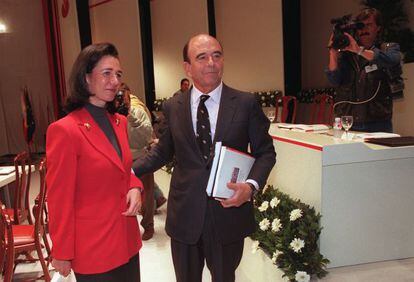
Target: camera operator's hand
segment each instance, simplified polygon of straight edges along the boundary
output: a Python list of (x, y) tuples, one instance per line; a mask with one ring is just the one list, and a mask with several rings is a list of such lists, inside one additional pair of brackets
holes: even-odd
[(350, 42), (348, 46), (343, 49), (343, 51), (349, 51), (354, 53), (358, 53), (360, 51), (360, 47), (356, 41), (350, 34), (345, 32), (344, 34), (348, 37), (349, 41)]
[(374, 59), (374, 52), (371, 50), (367, 50), (362, 46), (360, 46), (356, 40), (349, 34), (347, 33), (343, 33), (349, 38), (350, 44), (343, 50), (345, 51), (349, 51), (354, 53), (365, 58), (366, 60), (371, 61)]
[(329, 63), (328, 67), (330, 71), (333, 71), (337, 69), (338, 67), (338, 57), (339, 53), (337, 49), (332, 48), (333, 38), (333, 33), (332, 33), (329, 40), (328, 44), (329, 54)]

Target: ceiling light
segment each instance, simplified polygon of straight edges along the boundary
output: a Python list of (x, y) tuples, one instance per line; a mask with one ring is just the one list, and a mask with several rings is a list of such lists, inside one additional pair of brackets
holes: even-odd
[(0, 33), (5, 33), (6, 31), (6, 25), (2, 23), (0, 23)]

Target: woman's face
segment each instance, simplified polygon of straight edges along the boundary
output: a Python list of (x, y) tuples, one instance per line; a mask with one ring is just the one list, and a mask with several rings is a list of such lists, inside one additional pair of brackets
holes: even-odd
[(113, 101), (121, 82), (122, 72), (119, 61), (117, 58), (110, 56), (104, 56), (97, 64), (90, 74), (86, 74), (86, 79), (88, 86), (88, 90), (93, 95), (89, 97), (89, 102), (94, 105), (100, 107), (105, 107), (106, 103)]

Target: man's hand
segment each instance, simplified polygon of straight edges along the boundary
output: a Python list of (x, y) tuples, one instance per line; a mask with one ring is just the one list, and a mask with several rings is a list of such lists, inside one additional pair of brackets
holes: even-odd
[(245, 183), (227, 183), (227, 187), (235, 191), (234, 195), (230, 198), (229, 199), (221, 200), (220, 201), (223, 207), (227, 208), (230, 207), (238, 207), (245, 203), (245, 202), (250, 201), (252, 194), (252, 189), (249, 184)]
[(140, 211), (142, 202), (141, 197), (141, 193), (139, 189), (135, 188), (131, 189), (130, 189), (126, 197), (127, 204), (128, 206), (128, 210), (122, 213), (122, 215), (129, 216), (136, 216), (138, 213)]
[(56, 270), (60, 274), (65, 277), (69, 275), (71, 271), (71, 261), (65, 260), (52, 259), (52, 265)]
[(358, 53), (360, 49), (360, 47), (354, 38), (348, 33), (344, 33), (348, 38), (350, 42), (350, 44), (342, 50), (345, 51), (349, 51), (354, 53)]

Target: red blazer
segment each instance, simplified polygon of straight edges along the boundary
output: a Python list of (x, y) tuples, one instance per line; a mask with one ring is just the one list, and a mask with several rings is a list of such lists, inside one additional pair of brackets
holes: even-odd
[(127, 123), (126, 118), (117, 114), (108, 116), (118, 140), (122, 155), (122, 161), (104, 133), (85, 108), (73, 112), (49, 126), (47, 133), (46, 153), (47, 157), (47, 170), (48, 204), (50, 219), (50, 234), (53, 245), (52, 256), (59, 260), (72, 260), (72, 267), (75, 272), (85, 274), (100, 273), (108, 271), (128, 262), (131, 257), (137, 254), (142, 245), (139, 229), (136, 217), (126, 217), (120, 213), (127, 210), (126, 194), (133, 187), (143, 187), (142, 182), (131, 173), (132, 160), (127, 137)]

